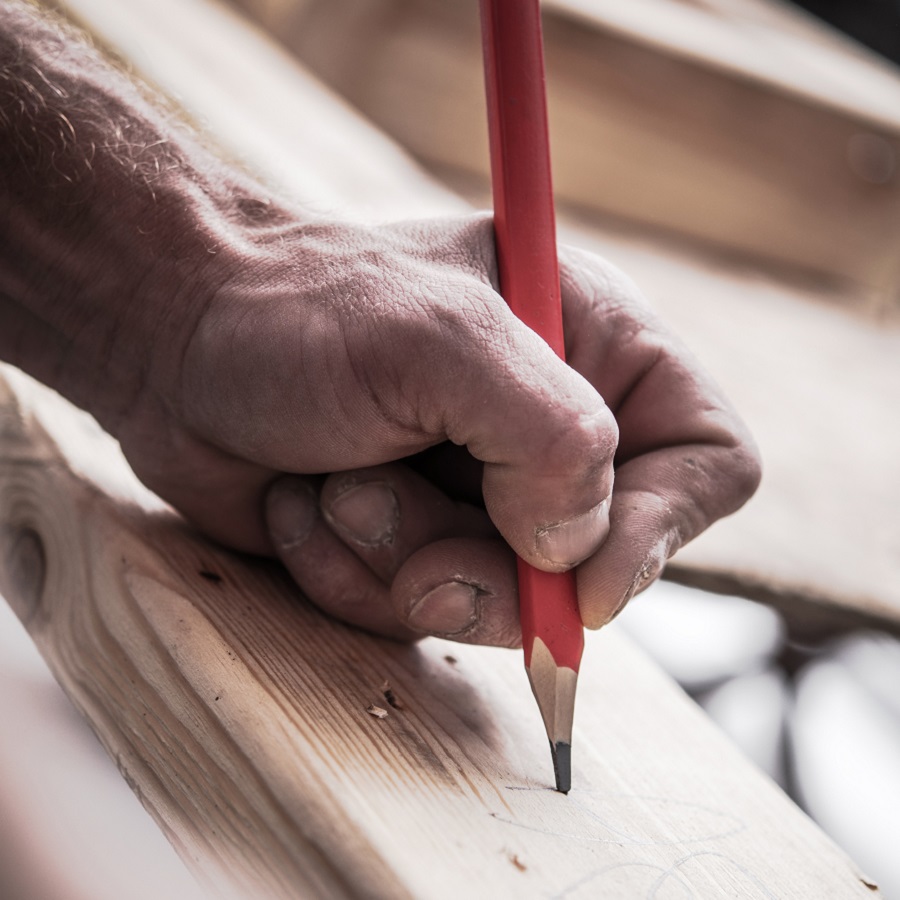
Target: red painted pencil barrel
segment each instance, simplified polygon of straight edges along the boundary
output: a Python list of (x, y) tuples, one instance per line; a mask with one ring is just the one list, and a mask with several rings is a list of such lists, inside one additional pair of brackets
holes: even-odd
[[(481, 9), (490, 138), (494, 217), (501, 293), (515, 315), (547, 341), (560, 358), (565, 357), (546, 104), (542, 39), (539, 0), (481, 0)], [(519, 595), (526, 665), (530, 665), (534, 637), (541, 637), (558, 665), (578, 669), (584, 644), (583, 627), (578, 610), (574, 574), (547, 574), (519, 560)]]

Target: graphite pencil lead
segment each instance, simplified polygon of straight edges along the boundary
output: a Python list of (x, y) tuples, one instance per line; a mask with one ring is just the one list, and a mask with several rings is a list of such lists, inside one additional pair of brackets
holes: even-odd
[(550, 743), (553, 760), (556, 790), (567, 795), (571, 787), (571, 744), (564, 742)]

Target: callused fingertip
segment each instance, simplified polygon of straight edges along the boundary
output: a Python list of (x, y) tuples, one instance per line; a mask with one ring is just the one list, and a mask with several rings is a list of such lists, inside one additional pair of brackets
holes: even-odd
[(400, 508), (397, 496), (389, 485), (381, 481), (350, 484), (329, 502), (324, 511), (327, 521), (343, 536), (356, 543), (370, 548), (391, 543), (396, 533), (399, 522)]
[(308, 538), (318, 517), (318, 500), (315, 493), (307, 483), (300, 479), (288, 476), (281, 478), (272, 484), (265, 497), (265, 514), (267, 526), (274, 543), (280, 550), (288, 550), (301, 544)]
[(611, 498), (608, 497), (586, 512), (567, 520), (547, 526), (538, 527), (535, 532), (536, 553), (545, 564), (545, 568), (557, 571), (566, 571), (591, 556), (604, 542), (609, 532), (609, 511)]
[(430, 590), (412, 605), (407, 616), (407, 625), (417, 631), (439, 636), (450, 637), (458, 635), (472, 627), (477, 619), (477, 601), (478, 591), (476, 587), (465, 582), (452, 581), (440, 585)]

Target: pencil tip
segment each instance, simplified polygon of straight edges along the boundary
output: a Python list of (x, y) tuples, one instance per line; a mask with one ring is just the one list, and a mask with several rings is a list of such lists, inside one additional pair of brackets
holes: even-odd
[(571, 744), (564, 742), (551, 743), (551, 747), (556, 785), (556, 790), (567, 795), (571, 787)]

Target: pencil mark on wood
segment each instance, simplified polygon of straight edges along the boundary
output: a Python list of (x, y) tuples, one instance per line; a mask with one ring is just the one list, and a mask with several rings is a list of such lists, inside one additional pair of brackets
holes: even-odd
[[(745, 823), (735, 816), (693, 802), (648, 796), (607, 794), (588, 791), (573, 791), (559, 803), (547, 806), (540, 822), (492, 814), (498, 820), (522, 829), (568, 840), (627, 845), (662, 846), (704, 843), (732, 836), (745, 830)], [(511, 790), (546, 791), (546, 788), (507, 788)]]
[[(684, 871), (691, 863), (702, 858), (711, 858), (718, 861), (717, 871), (728, 873), (729, 893), (744, 900), (777, 900), (777, 895), (757, 876), (747, 868), (724, 854), (712, 851), (696, 851), (679, 858), (667, 867), (642, 861), (620, 863), (602, 868), (581, 878), (559, 893), (552, 896), (552, 900), (566, 900), (570, 898), (603, 896), (604, 887), (611, 889), (616, 881), (616, 874), (629, 870), (627, 879), (630, 895), (636, 898), (643, 897), (647, 900), (659, 900), (663, 897), (675, 899), (671, 887), (677, 886), (678, 894), (689, 900), (700, 900), (709, 895), (706, 889), (708, 880), (702, 890), (694, 886), (690, 871)], [(633, 870), (646, 869), (645, 877), (641, 880), (641, 875)], [(699, 871), (707, 875), (709, 870), (698, 865)]]

